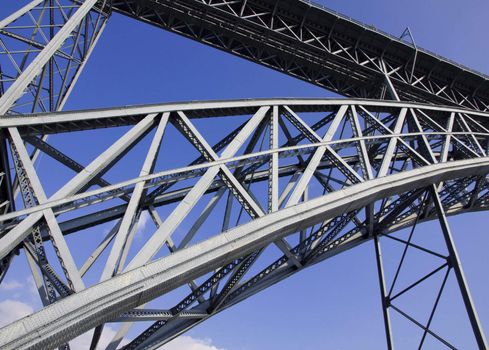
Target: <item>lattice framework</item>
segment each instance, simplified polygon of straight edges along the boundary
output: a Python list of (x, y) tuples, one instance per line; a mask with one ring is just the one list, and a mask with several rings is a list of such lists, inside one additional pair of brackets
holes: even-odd
[[(486, 209), (489, 190), (486, 178), (488, 167), (487, 78), (442, 59), (428, 73), (425, 68), (431, 54), (413, 45), (413, 53), (392, 57), (387, 46), (380, 56), (365, 46), (354, 22), (337, 15), (335, 23), (349, 22), (350, 29), (318, 28), (312, 19), (319, 14), (325, 20), (329, 12), (297, 1), (287, 12), (276, 2), (272, 9), (266, 2), (240, 1), (206, 2), (180, 1), (166, 2), (35, 0), (0, 22), (0, 127), (4, 134), (1, 146), (2, 178), (0, 229), (0, 281), (21, 249), (26, 257), (45, 309), (0, 330), (0, 343), (7, 347), (69, 348), (68, 341), (87, 330), (94, 329), (91, 348), (96, 348), (106, 322), (122, 323), (108, 349), (116, 349), (135, 322), (154, 322), (123, 349), (156, 348), (197, 324), (306, 267), (372, 239), (376, 248), (388, 348), (393, 348), (389, 311), (393, 309), (424, 330), (419, 348), (430, 335), (451, 349), (455, 346), (432, 329), (432, 320), (449, 274), (453, 270), (479, 349), (487, 347), (445, 216)], [(25, 115), (21, 114), (61, 110), (113, 9), (351, 97), (391, 98), (400, 102), (357, 100), (253, 100), (143, 106), (118, 109)], [(407, 249), (417, 249), (442, 259), (444, 264), (399, 292), (405, 293), (444, 269), (445, 276), (427, 322), (415, 319), (392, 302), (401, 294), (393, 292)], [(58, 148), (46, 138), (80, 130), (83, 134), (106, 128), (121, 136), (87, 163), (73, 159), (67, 150)], [(447, 253), (438, 253), (411, 242), (392, 235), (398, 230), (437, 218), (440, 222)], [(388, 291), (380, 251), (380, 237), (388, 237), (406, 246), (394, 280)], [(40, 153), (48, 155), (57, 165), (75, 172), (52, 193), (33, 164)], [(68, 235), (78, 236), (109, 222), (111, 227), (96, 247), (86, 253), (86, 261), (77, 261)], [(196, 151), (194, 159), (174, 160), (167, 169), (158, 170), (159, 160), (173, 151), (164, 141), (178, 135), (180, 143)], [(118, 179), (114, 172), (137, 149), (142, 152), (140, 168), (129, 178)], [(154, 231), (142, 245), (137, 242), (138, 225), (145, 215), (154, 223)], [(203, 136), (215, 121), (232, 121), (234, 128), (216, 140), (216, 135)], [(160, 297), (172, 294), (181, 300), (169, 308), (159, 307)], [(452, 104), (458, 107), (442, 107), (403, 102), (399, 100)], [(450, 81), (439, 72), (461, 71)], [(385, 35), (363, 27), (370, 35)], [(293, 11), (303, 11), (298, 19)]]

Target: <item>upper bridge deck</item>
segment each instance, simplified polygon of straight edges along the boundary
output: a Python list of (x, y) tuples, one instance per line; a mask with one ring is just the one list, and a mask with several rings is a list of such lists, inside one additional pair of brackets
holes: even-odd
[(386, 33), (314, 3), (297, 0), (144, 0), (115, 0), (112, 5), (115, 11), (179, 34), (288, 74), (346, 96), (368, 98), (383, 98), (385, 94), (385, 72), (389, 75), (401, 99), (407, 101), (415, 101), (439, 104), (455, 104), (482, 111), (489, 110), (489, 77)]

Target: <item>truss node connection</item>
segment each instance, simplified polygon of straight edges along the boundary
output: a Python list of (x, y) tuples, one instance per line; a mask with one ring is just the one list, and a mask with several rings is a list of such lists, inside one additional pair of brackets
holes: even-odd
[[(404, 41), (312, 3), (295, 0), (83, 0), (32, 0), (0, 22), (0, 284), (17, 263), (31, 274), (43, 306), (34, 313), (0, 329), (0, 349), (69, 349), (72, 339), (91, 330), (91, 349), (97, 349), (107, 324), (118, 329), (106, 349), (155, 349), (200, 323), (301, 270), (361, 244), (374, 241), (388, 349), (395, 347), (390, 314), (396, 312), (421, 329), (420, 349), (431, 339), (450, 349), (458, 348), (457, 341), (435, 331), (433, 324), (441, 296), (453, 271), (477, 348), (488, 348), (448, 225), (447, 216), (489, 209), (489, 78)], [(346, 96), (351, 99), (259, 99), (158, 104), (60, 113), (113, 11), (114, 11), (247, 59)], [(397, 298), (439, 273), (444, 275), (427, 321), (417, 319), (397, 303)], [(441, 265), (410, 285), (399, 286), (408, 248), (439, 258)], [(432, 220), (439, 220), (444, 251), (440, 252), (412, 241), (417, 225)], [(405, 247), (393, 280), (386, 279), (381, 251), (383, 240), (395, 241)], [(94, 147), (80, 155), (79, 145), (90, 142)], [(396, 234), (408, 231), (408, 239)]]
[[(153, 320), (154, 324), (126, 345), (125, 349), (155, 348), (202, 321), (300, 270), (380, 235), (387, 236), (414, 223), (435, 219), (439, 208), (420, 194), (434, 184), (444, 211), (449, 215), (487, 209), (489, 191), (488, 174), (489, 113), (461, 109), (400, 102), (357, 100), (272, 99), (268, 100), (218, 101), (155, 105), (7, 117), (0, 119), (0, 127), (9, 133), (36, 194), (43, 193), (42, 171), (34, 172), (24, 143), (35, 146), (61, 168), (74, 170), (74, 175), (58, 185), (54, 194), (37, 197), (38, 203), (0, 215), (0, 257), (6, 257), (23, 246), (26, 253), (38, 249), (29, 239), (33, 227), (41, 227), (39, 244), (58, 246), (60, 263), (47, 257), (43, 263), (33, 255), (41, 276), (52, 282), (54, 304), (29, 317), (0, 330), (1, 346), (9, 348), (58, 347), (84, 332), (108, 322), (124, 324), (112, 344), (116, 348), (133, 322)], [(42, 139), (42, 135), (69, 136), (71, 131), (78, 130), (88, 135), (94, 129), (119, 134), (119, 138), (84, 165), (69, 156), (69, 149), (61, 150)], [(75, 262), (66, 235), (94, 235), (101, 243), (85, 253), (86, 260)], [(137, 149), (144, 154), (140, 170), (130, 177), (113, 182), (126, 156)], [(148, 216), (153, 222), (153, 232), (141, 243), (134, 239), (142, 216)], [(181, 301), (169, 309), (155, 309), (159, 297), (181, 293)], [(188, 159), (168, 160), (177, 140)], [(102, 266), (100, 283), (89, 284), (85, 277)], [(231, 125), (218, 136), (212, 125), (217, 121)], [(111, 227), (105, 236), (99, 234), (105, 226)], [(185, 284), (190, 288), (188, 293), (180, 291)], [(176, 234), (187, 226), (186, 234)], [(38, 225), (45, 219), (50, 225)]]

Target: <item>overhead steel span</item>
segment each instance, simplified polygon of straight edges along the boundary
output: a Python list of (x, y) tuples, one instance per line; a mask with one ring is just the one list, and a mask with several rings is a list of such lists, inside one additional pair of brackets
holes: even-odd
[[(120, 328), (108, 348), (117, 348), (134, 322), (151, 321), (151, 325), (121, 348), (126, 349), (155, 349), (197, 324), (293, 274), (334, 255), (373, 239), (379, 250), (379, 238), (398, 240), (405, 245), (439, 257), (441, 266), (434, 273), (454, 272), (479, 345), (485, 341), (470, 297), (447, 224), (446, 216), (487, 209), (489, 196), (487, 176), (489, 172), (489, 113), (456, 108), (400, 102), (365, 100), (268, 99), (254, 100), (194, 102), (17, 116), (0, 118), (0, 127), (8, 136), (12, 152), (25, 171), (18, 181), (24, 187), (26, 178), (36, 199), (35, 204), (0, 215), (0, 257), (9, 264), (20, 250), (26, 255), (46, 306), (42, 310), (0, 329), (0, 348), (15, 349), (60, 347), (82, 333), (94, 329), (95, 345), (106, 323), (120, 323)], [(440, 254), (390, 234), (397, 230), (431, 219), (439, 219), (448, 254)], [(95, 132), (106, 141), (85, 165), (68, 156), (83, 144), (82, 138)], [(49, 171), (33, 167), (28, 144), (49, 156)], [(379, 275), (386, 309), (393, 306), (396, 295), (387, 295), (378, 253)], [(160, 297), (170, 295), (181, 299), (171, 307), (162, 308)], [(52, 178), (56, 168), (75, 171), (74, 175)], [(152, 224), (141, 233), (139, 222), (146, 216)], [(53, 246), (56, 258), (47, 263), (47, 246)], [(98, 244), (76, 244), (86, 236)], [(44, 187), (46, 175), (58, 185)], [(426, 327), (426, 333), (446, 340)], [(59, 141), (65, 145), (63, 152), (55, 146)], [(66, 146), (66, 140), (73, 140), (73, 150)], [(130, 171), (123, 161), (132, 158)]]
[[(371, 239), (374, 245), (387, 349), (395, 349), (390, 314), (404, 318), (421, 332), (417, 349), (432, 347), (433, 341), (447, 348), (489, 348), (451, 234), (446, 216), (488, 208), (489, 77), (418, 47), (408, 28), (399, 39), (308, 1), (285, 0), (30, 0), (0, 21), (0, 283), (7, 283), (13, 274), (32, 275), (43, 309), (0, 330), (0, 347), (9, 349), (57, 347), (69, 350), (71, 339), (92, 328), (90, 349), (97, 349), (107, 326), (118, 328), (106, 349), (155, 349), (201, 322), (302, 269)], [(371, 100), (321, 100), (287, 99), (194, 102), (60, 113), (114, 11), (346, 96)], [(467, 317), (450, 317), (461, 322), (451, 334), (439, 334), (436, 323), (443, 311), (438, 304), (449, 285), (455, 283)], [(420, 284), (437, 294), (433, 305), (422, 305), (428, 316), (421, 321), (403, 300)], [(437, 218), (439, 225), (436, 248), (412, 238), (419, 223)], [(391, 276), (385, 274), (380, 243), (387, 241), (401, 245), (402, 253)], [(426, 268), (426, 275), (411, 281), (409, 258), (413, 254), (424, 254), (439, 262), (438, 267), (424, 266), (416, 258), (416, 271)], [(473, 335), (454, 339), (468, 320)]]

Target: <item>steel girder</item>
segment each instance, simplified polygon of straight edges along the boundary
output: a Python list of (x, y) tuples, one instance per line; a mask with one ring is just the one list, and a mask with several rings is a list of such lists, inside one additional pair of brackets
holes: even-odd
[[(0, 216), (0, 257), (6, 257), (22, 248), (33, 261), (41, 289), (48, 282), (52, 285), (51, 296), (57, 302), (30, 316), (0, 330), (0, 345), (7, 348), (56, 347), (95, 327), (102, 332), (104, 323), (121, 322), (121, 326), (109, 348), (116, 348), (134, 322), (154, 321), (153, 325), (131, 341), (124, 349), (156, 348), (191, 327), (300, 270), (371, 239), (378, 234), (385, 236), (413, 223), (437, 218), (439, 212), (422, 195), (427, 187), (436, 183), (443, 209), (448, 215), (487, 209), (489, 161), (487, 157), (489, 142), (489, 114), (462, 109), (398, 102), (355, 100), (291, 100), (277, 99), (169, 104), (9, 117), (0, 118), (0, 125), (19, 154), (18, 158), (37, 194), (45, 192), (42, 168), (35, 172), (23, 140), (52, 158), (51, 173), (56, 165), (76, 171), (72, 178), (60, 182), (54, 194), (41, 196), (38, 203)], [(83, 130), (82, 135), (101, 128), (120, 135), (108, 148), (102, 149), (87, 166), (70, 157), (69, 143), (63, 143), (63, 151), (40, 137), (45, 134), (53, 134), (52, 138), (69, 136), (71, 130)], [(95, 237), (101, 243), (85, 253), (86, 261), (75, 261), (66, 234)], [(43, 219), (50, 225), (40, 225), (43, 245), (57, 247), (60, 261), (36, 258), (36, 246), (30, 239), (32, 231)], [(110, 183), (130, 153), (137, 150), (143, 154), (141, 168), (127, 178)], [(146, 212), (154, 223), (153, 230), (142, 242), (137, 239), (138, 223)], [(172, 152), (178, 135), (183, 159), (175, 159), (162, 170), (158, 165)], [(171, 309), (157, 308), (162, 295), (182, 297)], [(212, 127), (216, 121), (232, 125), (220, 132)], [(100, 273), (95, 284), (86, 279), (90, 273)], [(108, 232), (102, 236), (102, 223), (110, 223)], [(187, 283), (190, 292), (181, 291)]]
[(363, 24), (309, 1), (287, 0), (175, 0), (113, 0), (113, 9), (117, 12), (170, 31), (274, 69), (346, 96), (365, 98), (384, 98), (387, 86), (385, 77), (389, 77), (401, 100), (426, 102), (438, 104), (452, 104), (485, 111), (489, 110), (489, 79), (486, 75), (476, 72), (379, 30), (374, 27)]
[[(129, 349), (156, 348), (194, 325), (300, 270), (373, 238), (378, 247), (379, 235), (396, 239), (391, 232), (439, 217), (448, 248), (454, 245), (444, 216), (486, 209), (489, 193), (486, 177), (488, 170), (487, 77), (315, 5), (298, 1), (262, 2), (249, 1), (217, 2), (177, 1), (96, 1), (35, 0), (0, 22), (1, 63), (0, 72), (0, 110), (3, 134), (1, 146), (2, 184), (0, 240), (0, 282), (16, 254), (25, 255), (45, 309), (0, 330), (2, 347), (70, 347), (66, 342), (82, 332), (95, 327), (91, 347), (95, 349), (106, 322), (123, 323), (108, 348), (117, 348), (134, 322), (156, 321), (123, 348)], [(159, 105), (59, 114), (40, 114), (12, 118), (12, 114), (61, 110), (113, 9), (348, 96), (399, 99), (467, 107), (472, 110), (404, 103), (360, 100), (252, 100)], [(69, 156), (69, 147), (55, 147), (45, 136), (78, 130), (87, 132), (99, 128), (122, 129), (123, 135), (86, 165)], [(41, 151), (76, 174), (53, 191), (33, 165)], [(453, 246), (444, 264), (455, 272), (479, 348), (487, 347)], [(158, 170), (158, 163), (175, 132), (197, 151), (194, 158)], [(83, 262), (76, 258), (67, 233), (80, 238), (101, 230), (104, 223), (111, 226)], [(118, 179), (115, 169), (146, 141), (139, 172)], [(202, 136), (212, 117), (237, 123), (217, 141)], [(154, 225), (154, 233), (138, 246), (137, 237), (147, 212)], [(181, 301), (169, 309), (159, 307), (159, 296), (180, 293)], [(403, 315), (434, 337), (429, 326)], [(185, 284), (190, 288), (189, 294), (178, 288)], [(22, 203), (14, 200), (17, 193), (22, 194)], [(86, 276), (95, 273), (97, 283)], [(395, 307), (386, 302), (383, 310)], [(16, 179), (8, 169), (14, 167)], [(224, 209), (218, 205), (226, 198)]]

